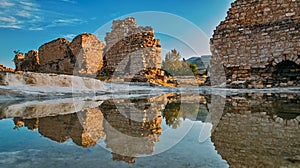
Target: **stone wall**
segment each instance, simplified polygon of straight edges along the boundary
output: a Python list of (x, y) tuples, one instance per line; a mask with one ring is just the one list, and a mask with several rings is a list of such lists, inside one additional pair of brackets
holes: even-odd
[(161, 69), (151, 68), (153, 69), (146, 69), (141, 71), (137, 73), (133, 77), (128, 79), (128, 81), (133, 82), (148, 82), (152, 84), (160, 85), (161, 86), (174, 87), (178, 86), (178, 84), (174, 77), (167, 75), (166, 71), (165, 71)]
[[(299, 84), (300, 78), (300, 45), (299, 41), (300, 37), (300, 10), (300, 1), (296, 0), (279, 0), (275, 1), (263, 0), (236, 0), (231, 6), (230, 10), (228, 11), (226, 19), (217, 27), (211, 40), (212, 64), (212, 71), (211, 80), (214, 85), (224, 82), (228, 84), (244, 81), (244, 87), (250, 88), (255, 87), (257, 88), (279, 86), (287, 86), (289, 81), (291, 85)], [(280, 63), (288, 67), (290, 64), (294, 64), (292, 68), (288, 69), (288, 73), (280, 73), (279, 78), (276, 72), (281, 71)]]
[(25, 56), (23, 54), (17, 53), (14, 58), (15, 68), (16, 71), (21, 71), (21, 69), (22, 71), (21, 64), (24, 60)]
[(104, 69), (110, 73), (114, 73), (116, 71), (115, 75), (124, 74), (133, 75), (137, 73), (142, 70), (149, 68), (161, 68), (161, 64), (162, 60), (160, 55), (161, 49), (160, 42), (158, 39), (154, 39), (154, 32), (152, 28), (147, 26), (147, 27), (138, 26), (134, 18), (129, 17), (124, 20), (117, 20), (113, 21), (112, 31), (107, 34), (105, 38), (106, 44), (104, 58), (106, 69)]
[(102, 55), (105, 44), (98, 40), (98, 38), (94, 35), (89, 34), (85, 33), (86, 34), (77, 35), (79, 36), (75, 37), (69, 47), (71, 50), (76, 59), (75, 72), (77, 72), (80, 74), (96, 74), (103, 66), (103, 60)]
[[(24, 56), (20, 54), (16, 54), (14, 61), (16, 66), (16, 70), (21, 71), (27, 71), (47, 73), (54, 73), (90, 76), (105, 80), (111, 79), (112, 76), (116, 77), (115, 81), (121, 79), (124, 81), (130, 80), (136, 75), (140, 78), (148, 78), (148, 75), (140, 75), (145, 71), (155, 72), (160, 79), (156, 81), (150, 80), (155, 82), (153, 83), (166, 85), (171, 79), (166, 76), (162, 70), (160, 70), (162, 61), (160, 54), (161, 50), (160, 41), (154, 38), (154, 33), (153, 28), (146, 26), (147, 27), (138, 26), (134, 18), (129, 17), (123, 20), (114, 20), (112, 26), (112, 31), (105, 36), (106, 45), (97, 39), (98, 38), (94, 35), (86, 33), (76, 36), (71, 43), (62, 37), (49, 42), (41, 46), (38, 51), (31, 51)], [(171, 82), (172, 87), (175, 82)], [(135, 81), (139, 81), (137, 78)]]
[(55, 73), (72, 74), (75, 62), (75, 58), (70, 49), (69, 48), (70, 42), (67, 40), (63, 38), (59, 38), (57, 39), (49, 42), (45, 44), (40, 47), (39, 48), (40, 68), (36, 71), (40, 72), (47, 73)]
[(14, 61), (16, 66), (16, 70), (37, 72), (48, 73), (71, 74), (78, 75), (91, 75), (95, 74), (102, 68), (103, 64), (103, 60), (102, 56), (104, 45), (105, 44), (98, 40), (96, 36), (88, 33), (83, 33), (74, 38), (71, 43), (67, 40), (63, 38), (59, 38), (55, 40), (49, 42), (41, 46), (38, 51), (39, 52), (32, 50), (25, 54), (25, 56), (18, 54), (15, 57)]
[(25, 55), (25, 56), (21, 54), (16, 54), (14, 60), (16, 68), (16, 71), (33, 71), (37, 70), (40, 66), (39, 58), (38, 55), (38, 51), (34, 50), (29, 50)]
[(15, 71), (11, 68), (8, 68), (1, 64), (0, 65), (0, 71), (9, 72), (13, 72)]

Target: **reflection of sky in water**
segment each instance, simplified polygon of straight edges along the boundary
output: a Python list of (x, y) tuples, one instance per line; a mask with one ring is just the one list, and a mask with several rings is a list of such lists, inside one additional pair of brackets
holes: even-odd
[[(75, 145), (70, 139), (63, 143), (58, 143), (50, 140), (40, 135), (37, 130), (31, 131), (24, 127), (19, 128), (14, 130), (14, 124), (12, 119), (5, 119), (0, 121), (0, 129), (1, 133), (0, 138), (0, 166), (3, 167), (17, 166), (28, 167), (37, 167), (41, 166), (46, 167), (65, 166), (80, 167), (84, 166), (109, 167), (128, 167), (127, 163), (114, 161), (110, 158), (112, 157), (110, 152), (104, 149), (99, 145), (85, 149)], [(188, 134), (175, 146), (165, 152), (156, 155), (144, 157), (140, 157), (136, 159), (136, 163), (131, 166), (136, 167), (151, 167), (159, 165), (163, 167), (181, 167), (186, 166), (197, 167), (202, 166), (227, 167), (226, 161), (222, 160), (220, 155), (218, 155), (210, 139), (201, 144), (198, 141), (199, 132), (202, 125), (200, 122), (196, 122), (193, 126)], [(155, 143), (157, 147), (169, 141), (168, 137), (162, 138), (165, 136), (163, 131), (160, 142)], [(168, 128), (165, 123), (162, 123), (162, 128), (176, 133), (176, 129)], [(181, 122), (183, 126), (192, 121), (186, 120)], [(103, 143), (103, 139), (98, 142)]]
[[(47, 102), (34, 104), (22, 103), (17, 103), (21, 108), (11, 105), (1, 105), (2, 118), (9, 117), (16, 117), (14, 121), (23, 121), (29, 129), (36, 123), (37, 119), (23, 119), (38, 117), (39, 130), (32, 131), (24, 127), (13, 129), (15, 125), (13, 119), (0, 119), (0, 167), (75, 167), (129, 167), (153, 167), (157, 166), (164, 167), (228, 167), (228, 163), (233, 166), (242, 163), (246, 165), (259, 165), (258, 163), (267, 164), (271, 161), (275, 161), (274, 165), (286, 165), (295, 164), (288, 160), (297, 159), (299, 151), (299, 106), (299, 93), (242, 93), (223, 96), (213, 95), (202, 97), (200, 103), (191, 98), (191, 94), (183, 95), (165, 94), (158, 96), (148, 96), (141, 98), (110, 100), (102, 100), (97, 111), (81, 112), (73, 114), (72, 110), (62, 114), (56, 109), (50, 108), (51, 114), (62, 115), (58, 117), (49, 117), (48, 113), (37, 109), (45, 106), (50, 107)], [(84, 144), (80, 137), (86, 133), (90, 133), (98, 142), (96, 146), (89, 145), (83, 148)], [(118, 152), (122, 152), (136, 158), (134, 164), (128, 164), (123, 161), (116, 161), (112, 159), (121, 160)], [(49, 139), (53, 138), (58, 141), (65, 136), (70, 137), (65, 143), (59, 143)], [(147, 125), (158, 124), (162, 131), (160, 135), (157, 127), (149, 129)], [(142, 123), (141, 116), (136, 114), (143, 114), (147, 114), (145, 118), (146, 123)], [(103, 127), (104, 136), (97, 136), (98, 131), (102, 132)], [(272, 155), (268, 154), (268, 149), (276, 151)], [(7, 111), (6, 107), (11, 107), (16, 111)], [(137, 140), (132, 139), (130, 135), (137, 136)], [(88, 122), (84, 127), (79, 122)], [(220, 109), (221, 102), (227, 104)], [(156, 120), (162, 116), (162, 123)], [(27, 111), (19, 111), (22, 109), (30, 109)], [(282, 137), (290, 137), (283, 141)], [(175, 119), (181, 123), (172, 122)], [(257, 163), (252, 160), (257, 157)], [(33, 114), (32, 111), (41, 111)], [(153, 140), (158, 137), (159, 141)], [(116, 152), (112, 155), (111, 151)], [(20, 114), (16, 116), (11, 114)], [(131, 118), (130, 122), (127, 117)], [(200, 121), (210, 122), (205, 123)]]

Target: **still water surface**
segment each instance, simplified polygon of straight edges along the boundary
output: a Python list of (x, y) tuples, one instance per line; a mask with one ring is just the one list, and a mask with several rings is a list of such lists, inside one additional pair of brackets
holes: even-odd
[(128, 98), (99, 98), (77, 99), (69, 98), (53, 100), (39, 100), (31, 101), (20, 100), (0, 101), (0, 167), (158, 167), (276, 167), (300, 167), (300, 132), (299, 128), (300, 102), (300, 93), (239, 93), (226, 95), (214, 94), (192, 93), (171, 93), (149, 96), (135, 96)]

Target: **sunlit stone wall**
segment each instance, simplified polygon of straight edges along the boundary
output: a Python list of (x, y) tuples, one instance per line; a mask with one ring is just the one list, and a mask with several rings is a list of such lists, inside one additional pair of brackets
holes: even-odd
[(40, 46), (38, 51), (32, 50), (25, 54), (25, 57), (21, 54), (16, 54), (14, 61), (16, 66), (16, 70), (21, 71), (41, 72), (46, 73), (72, 74), (77, 75), (95, 75), (102, 68), (103, 64), (103, 60), (102, 55), (105, 44), (103, 43), (94, 35), (86, 33), (84, 33), (75, 37), (71, 43), (66, 38), (59, 38), (44, 44)]
[(113, 21), (112, 31), (107, 34), (105, 38), (106, 44), (104, 57), (105, 67), (107, 68), (106, 71), (120, 73), (124, 74), (133, 75), (137, 73), (142, 70), (149, 68), (161, 68), (161, 64), (162, 60), (160, 54), (161, 50), (160, 41), (154, 38), (154, 31), (152, 27), (146, 26), (147, 27), (138, 26), (134, 18), (130, 17), (123, 20), (117, 20)]
[[(228, 12), (225, 20), (221, 22), (214, 32), (211, 42), (212, 59), (211, 80), (213, 85), (220, 84), (224, 82), (233, 86), (241, 84), (239, 87), (258, 88), (278, 86), (293, 86), (300, 82), (300, 45), (299, 41), (300, 37), (300, 1), (298, 0), (236, 0), (231, 6)], [(286, 74), (281, 73), (280, 63), (288, 67)]]

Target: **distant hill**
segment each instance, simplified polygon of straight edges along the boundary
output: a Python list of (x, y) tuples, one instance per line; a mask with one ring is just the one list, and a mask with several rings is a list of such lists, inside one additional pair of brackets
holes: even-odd
[(199, 56), (195, 56), (188, 59), (185, 61), (192, 63), (197, 64), (195, 65), (199, 68), (197, 69), (203, 69), (209, 67), (207, 66), (211, 64), (210, 63), (211, 55), (204, 55), (200, 57)]
[(192, 63), (196, 65), (198, 69), (202, 69), (205, 68), (205, 65), (202, 61), (200, 57), (192, 57), (188, 59), (185, 61)]

